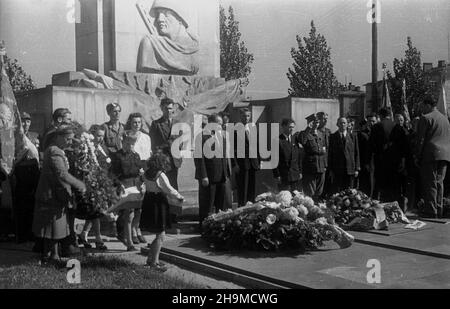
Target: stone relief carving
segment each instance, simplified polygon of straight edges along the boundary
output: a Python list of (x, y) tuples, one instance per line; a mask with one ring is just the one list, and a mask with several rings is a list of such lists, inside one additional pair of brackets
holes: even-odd
[(155, 0), (150, 10), (146, 10), (142, 4), (138, 3), (137, 7), (149, 31), (149, 35), (145, 36), (142, 40), (139, 47), (136, 71), (140, 73), (155, 73), (185, 75), (193, 75), (197, 73), (199, 69), (197, 58), (199, 47), (199, 41), (197, 36), (190, 31), (189, 27), (187, 2), (176, 0)]

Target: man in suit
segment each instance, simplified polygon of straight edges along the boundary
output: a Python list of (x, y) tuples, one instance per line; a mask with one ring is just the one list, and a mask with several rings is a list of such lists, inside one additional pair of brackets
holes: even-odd
[(391, 158), (392, 158), (394, 170), (392, 170), (394, 199), (397, 200), (401, 208), (406, 212), (407, 204), (407, 161), (411, 154), (409, 150), (408, 139), (409, 132), (406, 127), (404, 118), (402, 114), (395, 114), (395, 124), (390, 136), (390, 142), (392, 146)]
[(227, 149), (225, 133), (222, 129), (222, 117), (217, 114), (213, 114), (208, 117), (208, 124), (215, 124), (212, 129), (209, 125), (202, 133), (196, 137), (202, 140), (196, 142), (196, 146), (202, 146), (202, 156), (194, 158), (195, 168), (195, 178), (199, 183), (199, 223), (201, 228), (202, 222), (207, 216), (220, 210), (232, 208), (232, 197), (231, 184), (229, 180), (231, 172), (230, 158), (227, 157)]
[[(329, 148), (329, 140), (331, 135), (331, 131), (330, 129), (326, 127), (328, 119), (328, 114), (324, 112), (318, 112), (317, 115), (319, 121), (318, 130), (320, 132), (321, 132), (324, 138), (327, 155), (328, 157)], [(322, 197), (328, 196), (331, 192), (332, 187), (330, 173), (329, 175), (328, 162), (328, 158), (326, 160), (326, 166), (327, 170), (325, 174), (325, 180), (323, 192)]]
[(279, 157), (278, 166), (273, 170), (273, 174), (278, 184), (279, 190), (286, 190), (290, 191), (299, 190), (299, 183), (302, 177), (301, 170), (300, 151), (299, 144), (296, 142), (294, 134), (295, 124), (294, 120), (286, 118), (282, 120), (281, 127), (282, 133), (279, 137)]
[(422, 185), (422, 194), (424, 201), (423, 208), (419, 210), (422, 217), (441, 218), (443, 215), (443, 183), (446, 173), (447, 165), (450, 160), (450, 125), (448, 119), (436, 109), (437, 101), (428, 96), (422, 103), (424, 114), (420, 119), (417, 132), (417, 144), (415, 152), (416, 162), (420, 168), (420, 177)]
[(40, 171), (39, 170), (39, 157), (37, 156), (39, 144), (39, 133), (29, 131), (31, 123), (31, 117), (28, 113), (24, 112), (21, 115), (22, 124), (25, 136), (27, 136), (31, 142), (36, 148), (35, 150), (36, 154), (34, 155), (29, 151), (21, 157), (16, 157), (16, 160), (14, 170), (14, 178), (15, 182), (14, 189), (14, 215), (16, 230), (16, 241), (20, 243), (32, 240), (34, 239), (31, 228), (33, 220), (33, 216), (36, 190), (38, 184)]
[[(178, 189), (178, 170), (181, 166), (182, 162), (182, 158), (177, 158), (172, 155), (171, 148), (172, 144), (179, 135), (172, 135), (172, 128), (174, 120), (175, 110), (175, 102), (169, 98), (162, 98), (160, 105), (163, 114), (161, 118), (153, 121), (150, 127), (149, 133), (151, 141), (152, 151), (153, 153), (162, 152), (170, 158), (171, 164), (171, 170), (166, 174), (173, 188)], [(173, 223), (177, 221), (175, 214), (171, 214)]]
[(326, 143), (324, 136), (318, 129), (319, 121), (315, 113), (306, 118), (308, 127), (297, 135), (299, 143), (303, 146), (304, 152), (304, 156), (302, 164), (303, 178), (303, 187), (305, 194), (311, 197), (316, 201), (318, 201), (322, 194), (325, 180), (325, 173), (327, 168)]
[(151, 139), (152, 151), (154, 153), (161, 152), (168, 156), (171, 161), (171, 171), (166, 174), (173, 188), (178, 189), (178, 170), (181, 166), (182, 162), (182, 158), (174, 158), (171, 152), (172, 143), (178, 136), (172, 135), (172, 131), (173, 119), (175, 111), (175, 102), (169, 98), (162, 98), (160, 105), (163, 114), (161, 118), (153, 121), (151, 125), (149, 134)]
[[(238, 142), (238, 138), (239, 130), (236, 134), (234, 140), (234, 152), (236, 168), (237, 187), (238, 195), (238, 206), (244, 206), (248, 201), (253, 202), (256, 196), (256, 172), (260, 170), (260, 160), (257, 146), (256, 147), (256, 156), (252, 156), (250, 149), (251, 145), (258, 145), (258, 135), (256, 127), (256, 124), (252, 123), (251, 120), (252, 115), (249, 109), (245, 108), (241, 111), (241, 122), (245, 128), (244, 132), (244, 149), (238, 151), (240, 146)], [(240, 155), (239, 152), (243, 152), (243, 155)]]
[(330, 144), (328, 156), (331, 175), (333, 182), (333, 192), (339, 192), (342, 190), (355, 187), (355, 179), (358, 175), (360, 168), (360, 162), (358, 140), (356, 134), (350, 134), (347, 130), (348, 123), (346, 117), (340, 117), (337, 122), (338, 130), (330, 136)]
[(379, 111), (381, 121), (377, 123), (372, 127), (369, 143), (371, 147), (371, 152), (373, 156), (374, 164), (374, 192), (373, 197), (376, 199), (386, 201), (392, 201), (394, 197), (392, 189), (392, 172), (394, 168), (394, 164), (391, 155), (392, 148), (390, 142), (390, 135), (395, 125), (390, 116), (390, 111), (386, 108), (381, 108)]
[(372, 194), (372, 183), (371, 179), (372, 169), (372, 164), (370, 148), (369, 141), (370, 134), (369, 123), (367, 119), (365, 119), (360, 122), (360, 129), (357, 133), (360, 161), (360, 166), (361, 170), (358, 174), (357, 181), (357, 188), (369, 196), (373, 195)]

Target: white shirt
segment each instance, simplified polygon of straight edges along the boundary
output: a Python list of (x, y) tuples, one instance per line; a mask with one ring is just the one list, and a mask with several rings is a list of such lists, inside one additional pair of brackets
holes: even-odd
[(165, 194), (168, 198), (170, 200), (175, 200), (183, 199), (183, 197), (177, 190), (172, 187), (168, 178), (163, 172), (160, 172), (156, 180), (153, 180), (145, 179), (145, 182), (146, 192), (152, 192), (156, 193), (161, 192)]
[(146, 134), (142, 132), (138, 132), (137, 137), (138, 135), (135, 145), (134, 150), (135, 148), (135, 152), (139, 154), (141, 160), (147, 160), (150, 158), (151, 154), (151, 141), (149, 135)]

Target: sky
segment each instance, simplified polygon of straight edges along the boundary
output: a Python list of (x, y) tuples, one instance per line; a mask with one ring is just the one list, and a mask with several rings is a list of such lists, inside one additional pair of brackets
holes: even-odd
[[(318, 32), (324, 35), (331, 50), (331, 57), (335, 74), (341, 83), (350, 82), (355, 85), (363, 85), (371, 80), (371, 26), (366, 19), (370, 9), (366, 0), (220, 0), (221, 5), (233, 7), (243, 39), (249, 51), (253, 53), (255, 59), (252, 65), (252, 73), (249, 77), (250, 83), (246, 94), (253, 99), (264, 99), (288, 96), (289, 81), (286, 74), (293, 61), (290, 54), (291, 47), (297, 47), (296, 35), (303, 37), (308, 36), (310, 29), (310, 23), (313, 19)], [(423, 62), (432, 62), (437, 67), (437, 60), (446, 60), (449, 64), (448, 37), (450, 30), (450, 0), (380, 0), (381, 13), (378, 28), (378, 57), (379, 79), (382, 78), (381, 64), (386, 61), (388, 70), (392, 70), (393, 58), (402, 58), (406, 49), (406, 37), (410, 36), (414, 46), (421, 51)]]

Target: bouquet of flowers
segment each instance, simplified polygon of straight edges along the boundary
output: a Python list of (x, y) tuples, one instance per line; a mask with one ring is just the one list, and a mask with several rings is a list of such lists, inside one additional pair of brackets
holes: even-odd
[(332, 213), (330, 217), (334, 219), (334, 222), (343, 228), (349, 230), (360, 230), (383, 229), (387, 229), (389, 224), (398, 222), (409, 223), (409, 221), (400, 208), (397, 202), (380, 204), (378, 200), (373, 200), (362, 192), (354, 189), (348, 189), (335, 194), (326, 202), (327, 209)]
[[(221, 250), (244, 249), (272, 251), (290, 249), (299, 249), (303, 251), (316, 249), (323, 245), (323, 241), (334, 240), (343, 248), (350, 246), (354, 237), (332, 224), (322, 215), (326, 213), (318, 206), (314, 206), (312, 199), (297, 192), (293, 195), (288, 191), (283, 191), (278, 194), (267, 193), (257, 196), (255, 204), (249, 203), (245, 206), (234, 210), (229, 210), (209, 216), (202, 224), (202, 237), (209, 243), (210, 247)], [(308, 208), (312, 210), (308, 217)]]
[[(77, 207), (77, 218), (90, 220), (103, 216), (108, 208), (116, 201), (117, 197), (113, 183), (109, 177), (107, 171), (101, 168), (97, 160), (95, 149), (93, 142), (94, 137), (90, 134), (86, 132), (82, 132), (76, 135), (77, 139), (74, 142), (71, 149), (67, 152), (71, 169), (71, 173), (86, 184), (87, 191), (83, 194), (75, 193), (75, 200)], [(79, 126), (77, 131), (82, 131)]]

